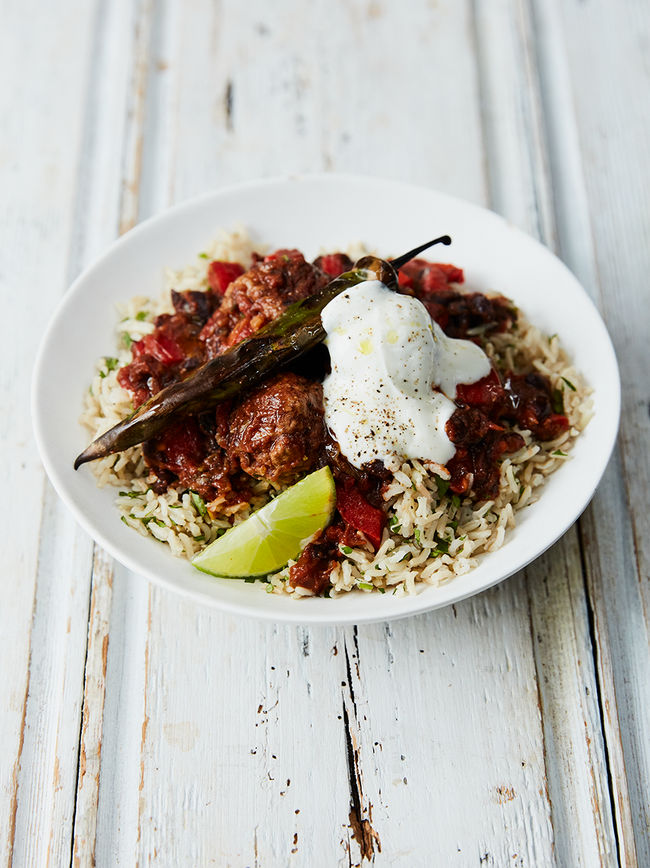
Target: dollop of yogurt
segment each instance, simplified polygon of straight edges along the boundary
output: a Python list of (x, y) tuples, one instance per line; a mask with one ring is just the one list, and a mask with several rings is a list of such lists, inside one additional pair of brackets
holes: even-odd
[(331, 360), (331, 372), (323, 382), (325, 420), (346, 458), (355, 468), (378, 458), (385, 462), (391, 457), (428, 459), (440, 464), (446, 464), (455, 454), (455, 447), (446, 435), (445, 426), (454, 411), (457, 385), (474, 383), (488, 375), (491, 365), (485, 353), (471, 341), (448, 338), (418, 299), (391, 291), (380, 281), (365, 281), (338, 295), (323, 310), (322, 319)]

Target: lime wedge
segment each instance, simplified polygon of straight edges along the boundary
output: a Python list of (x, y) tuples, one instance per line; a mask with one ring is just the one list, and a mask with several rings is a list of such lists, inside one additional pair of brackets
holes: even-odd
[(300, 553), (312, 536), (325, 527), (331, 521), (336, 499), (334, 481), (329, 467), (324, 467), (301, 480), (253, 514), (245, 521), (231, 529), (193, 557), (192, 564), (198, 569), (216, 576), (230, 578), (260, 576), (279, 570)]

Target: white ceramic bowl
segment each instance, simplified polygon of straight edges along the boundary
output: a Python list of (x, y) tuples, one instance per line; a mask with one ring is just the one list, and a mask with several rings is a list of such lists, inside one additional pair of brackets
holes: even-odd
[[(615, 441), (619, 418), (620, 388), (616, 359), (606, 328), (590, 299), (567, 268), (548, 250), (492, 212), (428, 189), (364, 177), (325, 175), (253, 182), (221, 190), (180, 205), (142, 224), (117, 241), (102, 258), (77, 279), (63, 299), (43, 339), (35, 369), (32, 396), (35, 433), (42, 458), (53, 485), (86, 531), (117, 559), (132, 570), (179, 593), (235, 613), (275, 620), (305, 623), (356, 623), (397, 618), (443, 606), (484, 590), (525, 566), (558, 539), (584, 510), (602, 476)], [(296, 247), (312, 258), (323, 247), (336, 250), (358, 239), (387, 255), (396, 255), (433, 236), (449, 233), (454, 246), (431, 252), (464, 268), (468, 287), (507, 294), (546, 334), (556, 333), (594, 389), (594, 417), (575, 445), (571, 459), (547, 480), (538, 502), (518, 513), (518, 524), (501, 549), (482, 558), (478, 568), (440, 588), (428, 587), (409, 598), (354, 592), (336, 599), (314, 598), (298, 600), (267, 594), (262, 584), (212, 578), (196, 571), (187, 561), (174, 558), (167, 547), (124, 526), (114, 505), (115, 488), (98, 489), (89, 466), (73, 471), (73, 459), (87, 444), (87, 435), (78, 423), (83, 395), (89, 384), (97, 357), (114, 352), (115, 302), (138, 294), (153, 295), (161, 292), (163, 265), (178, 268), (191, 261), (221, 227), (229, 228), (240, 222), (247, 226), (256, 239), (273, 247)]]

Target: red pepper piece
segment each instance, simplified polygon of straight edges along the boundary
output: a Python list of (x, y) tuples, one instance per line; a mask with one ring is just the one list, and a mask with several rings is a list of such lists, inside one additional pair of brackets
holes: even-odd
[(403, 271), (405, 270), (400, 270), (398, 273), (398, 281), (401, 288), (407, 289), (412, 287), (414, 282), (413, 277), (408, 274)]
[(345, 254), (336, 253), (332, 254), (325, 254), (320, 257), (316, 264), (328, 275), (333, 278), (338, 277), (350, 268), (348, 258)]
[(232, 347), (251, 336), (255, 330), (252, 326), (250, 316), (246, 316), (233, 328), (227, 339), (226, 344), (227, 347)]
[(489, 406), (502, 398), (503, 394), (503, 389), (500, 382), (498, 374), (493, 367), (489, 374), (485, 377), (471, 384), (458, 384), (456, 391), (456, 401), (472, 406)]
[(208, 282), (211, 288), (220, 295), (223, 296), (226, 290), (231, 283), (245, 271), (242, 265), (235, 263), (219, 261), (216, 260), (211, 262), (208, 268)]
[(456, 292), (448, 285), (452, 283), (464, 283), (464, 275), (462, 270), (453, 265), (444, 263), (432, 263), (420, 258), (415, 258), (408, 263), (400, 270), (399, 277), (400, 286), (409, 287), (413, 284), (416, 296), (422, 300), (430, 298), (440, 292)]
[(287, 261), (294, 259), (303, 260), (303, 255), (298, 249), (289, 249), (282, 248), (264, 257), (264, 262), (269, 262), (277, 260), (282, 260)]
[(425, 293), (431, 293), (442, 290), (447, 289), (450, 283), (464, 283), (464, 275), (463, 270), (458, 268), (454, 265), (442, 263), (431, 263), (429, 268), (423, 274), (422, 286)]
[(356, 486), (352, 477), (347, 477), (345, 482), (336, 486), (338, 510), (345, 522), (355, 529), (362, 532), (377, 550), (381, 544), (382, 534), (386, 519), (384, 512), (370, 504)]
[(163, 364), (171, 364), (182, 361), (185, 357), (183, 350), (175, 340), (168, 335), (162, 332), (158, 333), (155, 332), (147, 335), (139, 341), (133, 344), (132, 351), (134, 359), (146, 354), (155, 358)]

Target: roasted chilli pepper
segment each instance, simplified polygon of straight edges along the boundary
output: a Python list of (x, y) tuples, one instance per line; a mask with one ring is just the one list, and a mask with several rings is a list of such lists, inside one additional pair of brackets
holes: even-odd
[(74, 461), (75, 469), (88, 462), (142, 443), (159, 434), (173, 422), (186, 415), (211, 408), (258, 384), (268, 376), (302, 355), (324, 340), (326, 336), (320, 315), (325, 306), (335, 297), (347, 289), (366, 280), (379, 280), (397, 292), (398, 287), (397, 270), (410, 259), (436, 243), (451, 244), (450, 236), (442, 236), (415, 249), (391, 262), (370, 256), (361, 258), (351, 270), (333, 280), (318, 292), (289, 306), (284, 313), (251, 336), (207, 363), (181, 381), (167, 386), (140, 406), (129, 416), (91, 443)]

